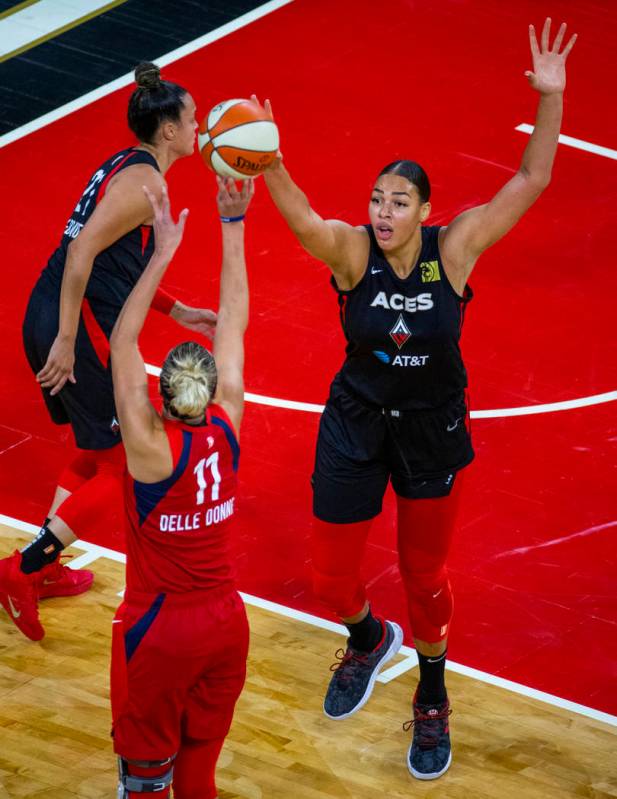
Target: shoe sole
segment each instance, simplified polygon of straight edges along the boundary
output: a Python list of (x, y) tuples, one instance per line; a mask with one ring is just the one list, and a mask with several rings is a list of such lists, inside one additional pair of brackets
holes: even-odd
[(73, 596), (83, 593), (90, 589), (94, 580), (94, 573), (87, 583), (85, 581), (80, 585), (76, 585), (71, 589), (62, 591), (57, 593), (53, 591), (53, 586), (50, 586), (53, 592), (42, 592), (38, 593), (38, 598), (42, 599), (58, 597)]
[(433, 780), (442, 776), (450, 767), (452, 760), (452, 752), (450, 752), (448, 760), (444, 768), (438, 772), (427, 774), (416, 771), (412, 766), (410, 761), (411, 745), (407, 754), (407, 764), (410, 774), (415, 778), (421, 780)]
[(368, 701), (372, 693), (376, 679), (383, 668), (397, 653), (402, 646), (403, 638), (403, 632), (401, 627), (395, 622), (388, 622), (394, 630), (394, 637), (386, 653), (374, 671), (370, 679), (364, 694), (360, 700), (353, 709), (344, 714), (334, 716), (329, 714), (326, 710), (324, 705), (323, 710), (324, 714), (330, 719), (335, 720), (342, 720), (351, 716), (360, 710)]

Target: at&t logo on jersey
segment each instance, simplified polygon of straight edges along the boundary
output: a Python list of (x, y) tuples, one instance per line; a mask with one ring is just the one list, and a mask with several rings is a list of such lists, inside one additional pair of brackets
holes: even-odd
[(410, 313), (428, 310), (434, 307), (434, 304), (431, 293), (427, 292), (413, 297), (408, 297), (398, 293), (391, 294), (389, 298), (385, 291), (379, 291), (369, 306), (375, 308), (380, 307), (388, 309), (403, 311)]
[(398, 354), (393, 357), (384, 351), (374, 350), (373, 353), (377, 359), (386, 364), (394, 366), (413, 367), (423, 366), (427, 364), (430, 356), (428, 355), (402, 355)]

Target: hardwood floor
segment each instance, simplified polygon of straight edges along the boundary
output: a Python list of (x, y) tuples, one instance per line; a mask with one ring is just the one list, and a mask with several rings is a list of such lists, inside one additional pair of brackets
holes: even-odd
[[(321, 713), (321, 701), (330, 673), (328, 668), (343, 640), (339, 635), (250, 606), (251, 646), (247, 684), (237, 708), (234, 724), (218, 764), (219, 799), (352, 799), (420, 797), (447, 799), (557, 799), (617, 797), (617, 731), (611, 726), (453, 673), (447, 678), (453, 708), (452, 725), (454, 761), (448, 773), (438, 781), (423, 783), (411, 779), (404, 760), (411, 734), (403, 732), (402, 723), (410, 717), (410, 698), (418, 675), (415, 669), (385, 685), (377, 684), (371, 702), (357, 716), (335, 723)], [(43, 600), (40, 613), (47, 635), (40, 644), (26, 640), (0, 610), (0, 797), (31, 799), (96, 799), (115, 796), (115, 763), (109, 736), (108, 667), (111, 621), (123, 584), (123, 565), (100, 557), (91, 567), (97, 576), (92, 591), (79, 597)], [(28, 539), (24, 534), (0, 526), (0, 557)]]

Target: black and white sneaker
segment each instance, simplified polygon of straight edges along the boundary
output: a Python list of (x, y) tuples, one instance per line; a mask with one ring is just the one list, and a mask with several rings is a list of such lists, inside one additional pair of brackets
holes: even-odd
[(402, 725), (406, 731), (413, 727), (413, 739), (407, 754), (407, 764), (410, 772), (416, 779), (427, 780), (436, 779), (444, 774), (448, 769), (452, 760), (449, 730), (449, 716), (452, 712), (448, 700), (438, 705), (424, 705), (416, 702), (417, 691), (413, 701), (413, 710), (414, 718)]
[(330, 667), (334, 673), (327, 690), (324, 702), (324, 714), (330, 718), (337, 720), (346, 718), (361, 709), (370, 697), (378, 674), (385, 664), (394, 657), (402, 645), (403, 635), (401, 627), (396, 623), (383, 620), (384, 633), (381, 641), (373, 651), (368, 653), (355, 650), (348, 646), (345, 652), (340, 648), (335, 655), (339, 661)]

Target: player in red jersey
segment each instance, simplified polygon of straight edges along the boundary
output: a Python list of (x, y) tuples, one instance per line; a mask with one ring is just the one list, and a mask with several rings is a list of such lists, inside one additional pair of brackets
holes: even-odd
[(159, 380), (164, 410), (157, 414), (149, 399), (145, 368), (137, 340), (156, 289), (182, 237), (187, 210), (174, 225), (165, 189), (161, 205), (146, 188), (154, 213), (156, 251), (121, 312), (111, 338), (114, 392), (127, 458), (125, 493), (127, 552), (127, 589), (113, 624), (111, 688), (114, 748), (119, 757), (119, 796), (128, 798), (153, 790), (167, 798), (172, 781), (175, 799), (214, 799), (216, 792), (214, 774), (217, 759), (232, 719), (234, 706), (244, 684), (249, 629), (242, 601), (234, 587), (232, 562), (227, 550), (228, 527), (233, 518), (239, 454), (238, 434), (243, 412), (243, 338), (248, 320), (248, 290), (244, 251), (244, 215), (254, 192), (253, 180), (247, 180), (239, 192), (233, 180), (218, 178), (217, 202), (222, 223), (223, 253), (217, 330), (214, 337), (214, 357), (197, 342), (179, 344), (166, 357)]
[[(47, 263), (30, 297), (23, 328), (26, 356), (41, 388), (52, 422), (71, 425), (79, 452), (60, 475), (51, 508), (37, 538), (21, 551), (0, 561), (0, 602), (18, 628), (31, 639), (38, 640), (45, 634), (38, 615), (38, 598), (82, 593), (92, 585), (92, 571), (68, 569), (59, 562), (63, 545), (57, 535), (59, 524), (66, 524), (79, 538), (90, 519), (121, 498), (118, 482), (125, 465), (114, 404), (108, 340), (123, 303), (148, 262), (154, 248), (151, 223), (152, 210), (141, 189), (145, 183), (158, 197), (165, 184), (164, 174), (177, 159), (193, 154), (196, 133), (195, 104), (185, 88), (161, 79), (157, 66), (144, 62), (134, 70), (137, 85), (128, 103), (128, 122), (139, 143), (112, 155), (94, 172), (67, 223), (60, 244)], [(190, 308), (159, 289), (151, 306), (195, 331), (211, 335), (215, 316), (209, 310)]]

